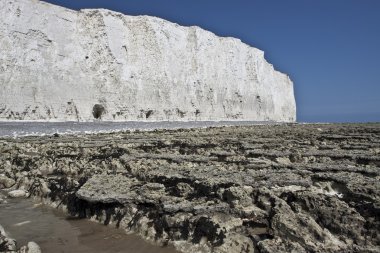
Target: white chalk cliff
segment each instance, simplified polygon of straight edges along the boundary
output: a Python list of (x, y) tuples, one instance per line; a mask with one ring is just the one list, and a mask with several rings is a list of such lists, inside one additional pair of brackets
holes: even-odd
[(75, 11), (36, 0), (0, 0), (0, 120), (68, 120), (91, 121), (97, 118), (104, 120), (220, 120), (295, 121), (296, 108), (292, 82), (288, 76), (275, 70), (264, 58), (264, 52), (249, 46), (237, 39), (219, 37), (198, 27), (183, 27), (156, 17), (144, 16), (129, 16), (103, 9), (89, 9)]

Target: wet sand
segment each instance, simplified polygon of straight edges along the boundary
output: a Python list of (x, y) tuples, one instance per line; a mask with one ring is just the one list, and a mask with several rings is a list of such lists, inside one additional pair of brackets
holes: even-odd
[(126, 234), (122, 229), (118, 229), (87, 220), (74, 218), (67, 218), (67, 215), (60, 211), (45, 205), (37, 204), (28, 199), (7, 199), (8, 204), (0, 204), (0, 222), (11, 237), (17, 240), (17, 245), (26, 245), (28, 241), (35, 241), (41, 248), (42, 252), (70, 253), (74, 252), (81, 253), (111, 252), (114, 253), (120, 252), (131, 253), (146, 253), (150, 252), (163, 253), (175, 253), (174, 247), (161, 247), (153, 245), (145, 241), (141, 237)]

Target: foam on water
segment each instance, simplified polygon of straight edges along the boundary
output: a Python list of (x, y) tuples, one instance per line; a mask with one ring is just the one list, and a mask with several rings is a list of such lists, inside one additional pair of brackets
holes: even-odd
[(109, 133), (114, 132), (139, 130), (148, 131), (156, 129), (178, 129), (182, 128), (186, 129), (193, 128), (219, 127), (224, 126), (242, 126), (262, 124), (279, 124), (274, 122), (241, 121), (177, 121), (171, 122), (167, 121), (155, 122), (139, 122), (135, 121), (127, 122), (109, 122), (105, 121), (91, 122), (36, 122), (14, 121), (6, 122), (0, 122), (0, 137), (8, 137), (37, 136), (51, 135), (56, 133), (61, 134), (80, 134), (103, 133)]

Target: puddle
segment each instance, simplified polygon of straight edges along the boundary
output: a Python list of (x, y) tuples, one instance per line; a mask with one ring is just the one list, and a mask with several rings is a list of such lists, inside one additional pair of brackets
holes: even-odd
[(26, 245), (28, 241), (35, 241), (41, 248), (43, 253), (49, 252), (64, 253), (73, 253), (71, 252), (83, 253), (110, 252), (115, 253), (119, 252), (130, 253), (146, 253), (150, 252), (161, 253), (177, 253), (173, 247), (161, 247), (153, 245), (145, 241), (141, 238), (135, 235), (128, 235), (121, 229), (117, 229), (87, 220), (83, 219), (69, 219), (63, 212), (44, 205), (37, 205), (32, 201), (28, 199), (7, 199), (8, 203), (4, 204), (0, 204), (0, 223), (4, 228), (10, 237), (16, 239), (19, 246)]

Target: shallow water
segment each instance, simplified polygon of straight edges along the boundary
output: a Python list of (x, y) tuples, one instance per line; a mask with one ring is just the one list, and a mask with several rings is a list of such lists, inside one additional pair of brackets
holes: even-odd
[[(12, 137), (32, 135), (51, 135), (55, 133), (63, 134), (84, 133), (113, 132), (139, 129), (140, 130), (165, 129), (194, 128), (224, 126), (238, 126), (245, 125), (264, 124), (264, 122), (252, 121), (195, 121), (183, 122), (177, 121), (171, 122), (167, 121), (157, 122), (82, 122), (37, 122), (9, 121), (11, 122), (3, 121), (0, 124), (0, 137)], [(271, 122), (265, 122), (265, 124), (271, 124)]]
[(150, 252), (165, 253), (175, 253), (174, 247), (161, 247), (153, 245), (145, 241), (141, 238), (135, 235), (127, 235), (122, 229), (118, 229), (82, 219), (68, 219), (64, 213), (48, 206), (36, 204), (30, 200), (20, 199), (8, 199), (8, 204), (0, 204), (0, 223), (4, 228), (8, 235), (16, 240), (19, 246), (26, 245), (28, 241), (33, 241), (40, 245), (43, 253), (55, 252), (60, 253), (70, 253), (74, 252), (83, 253), (105, 253), (109, 252), (115, 253), (119, 252), (132, 253), (146, 253)]

